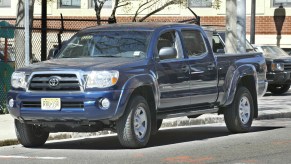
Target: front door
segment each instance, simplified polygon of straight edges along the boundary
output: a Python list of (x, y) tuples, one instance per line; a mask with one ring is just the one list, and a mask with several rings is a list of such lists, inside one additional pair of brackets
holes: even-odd
[(159, 52), (162, 48), (166, 47), (170, 47), (174, 48), (177, 53), (176, 56), (164, 59), (160, 57), (159, 61), (156, 64), (156, 68), (158, 79), (160, 94), (160, 100), (159, 109), (163, 110), (168, 108), (177, 106), (182, 107), (180, 106), (190, 105), (189, 85), (189, 76), (187, 72), (188, 66), (186, 59), (184, 57), (182, 48), (180, 38), (177, 32), (173, 30), (174, 31), (168, 31), (161, 34), (158, 40), (157, 47), (157, 52)]

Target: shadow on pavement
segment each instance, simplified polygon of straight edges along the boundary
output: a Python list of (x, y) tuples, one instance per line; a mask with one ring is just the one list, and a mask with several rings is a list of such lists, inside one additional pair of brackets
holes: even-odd
[[(228, 131), (226, 127), (222, 126), (213, 126), (209, 127), (187, 127), (183, 128), (165, 129), (160, 130), (156, 135), (151, 137), (147, 147), (151, 147), (169, 145), (178, 143), (182, 143), (186, 142), (206, 140), (208, 139), (220, 137), (224, 137), (232, 134)], [(117, 136), (106, 136), (95, 138), (87, 138), (69, 141), (57, 142), (53, 142), (45, 144), (42, 148), (41, 146), (40, 149), (71, 149), (102, 150), (124, 149), (119, 143)], [(253, 126), (250, 133), (264, 131), (272, 130), (284, 127), (269, 127)]]

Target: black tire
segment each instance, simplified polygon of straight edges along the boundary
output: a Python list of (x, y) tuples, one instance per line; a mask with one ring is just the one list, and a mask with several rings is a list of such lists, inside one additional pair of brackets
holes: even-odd
[[(147, 102), (144, 98), (144, 97), (137, 95), (133, 95), (127, 105), (126, 110), (122, 117), (119, 118), (116, 125), (118, 136), (119, 141), (122, 146), (129, 148), (140, 148), (146, 146), (149, 140), (151, 133), (151, 113)], [(145, 127), (144, 133), (140, 133), (137, 127), (140, 127), (137, 125), (139, 121), (135, 121), (134, 119), (138, 120), (137, 114), (138, 115), (142, 115), (141, 117), (145, 116), (144, 121), (139, 125)], [(138, 131), (137, 134), (134, 132)], [(136, 125), (133, 124), (137, 123)]]
[[(252, 96), (249, 90), (245, 87), (239, 87), (235, 95), (233, 102), (225, 109), (224, 113), (224, 117), (226, 125), (229, 131), (233, 133), (237, 133), (248, 132), (251, 127), (254, 115), (254, 106)], [(240, 112), (245, 112), (241, 115)]]
[(269, 84), (268, 87), (268, 91), (269, 91), (274, 94), (282, 94), (288, 91), (290, 87), (290, 84)]
[(161, 127), (163, 120), (164, 119), (158, 119), (157, 122), (157, 129), (158, 131)]
[(44, 145), (44, 144), (47, 140), (49, 135), (49, 132), (44, 130), (43, 128), (33, 125), (22, 123), (18, 120), (15, 120), (15, 129), (17, 138), (20, 143), (25, 147), (38, 147)]

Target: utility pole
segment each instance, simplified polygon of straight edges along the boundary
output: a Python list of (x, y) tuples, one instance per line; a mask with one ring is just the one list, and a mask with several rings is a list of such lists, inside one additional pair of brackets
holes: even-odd
[(251, 21), (250, 25), (251, 23), (250, 32), (250, 42), (251, 44), (255, 44), (255, 28), (256, 16), (255, 18), (256, 14), (256, 0), (252, 0), (251, 9)]
[(246, 0), (226, 0), (226, 49), (226, 53), (245, 53), (246, 51)]
[(24, 17), (25, 23), (25, 66), (28, 66), (30, 62), (29, 63), (30, 49), (30, 44), (29, 40), (30, 42), (30, 37), (29, 32), (30, 34), (29, 25), (30, 16), (29, 13), (29, 0), (25, 0), (24, 9), (24, 13), (25, 19)]
[(41, 61), (45, 61), (47, 57), (47, 2), (46, 0), (42, 0), (42, 14), (41, 19), (42, 17), (41, 22)]

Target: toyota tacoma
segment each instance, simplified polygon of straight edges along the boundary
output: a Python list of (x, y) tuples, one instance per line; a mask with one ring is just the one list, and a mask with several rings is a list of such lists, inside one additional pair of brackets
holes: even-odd
[(163, 119), (184, 116), (194, 118), (202, 114), (209, 113), (224, 114), (225, 122), (228, 129), (234, 133), (246, 132), (250, 129), (253, 119), (258, 116), (258, 107), (257, 98), (265, 93), (267, 85), (266, 74), (266, 63), (262, 53), (257, 52), (244, 54), (229, 54), (215, 57), (207, 36), (203, 29), (199, 26), (191, 24), (167, 23), (130, 23), (124, 24), (105, 25), (87, 28), (76, 33), (72, 38), (62, 45), (61, 49), (51, 54), (49, 60), (21, 68), (14, 72), (11, 78), (12, 88), (9, 92), (7, 99), (7, 105), (11, 114), (15, 119), (16, 134), (19, 141), (24, 147), (35, 147), (43, 145), (51, 132), (94, 132), (107, 129), (117, 132), (119, 141), (124, 147), (137, 148), (146, 146), (151, 135), (156, 133), (160, 127)]

